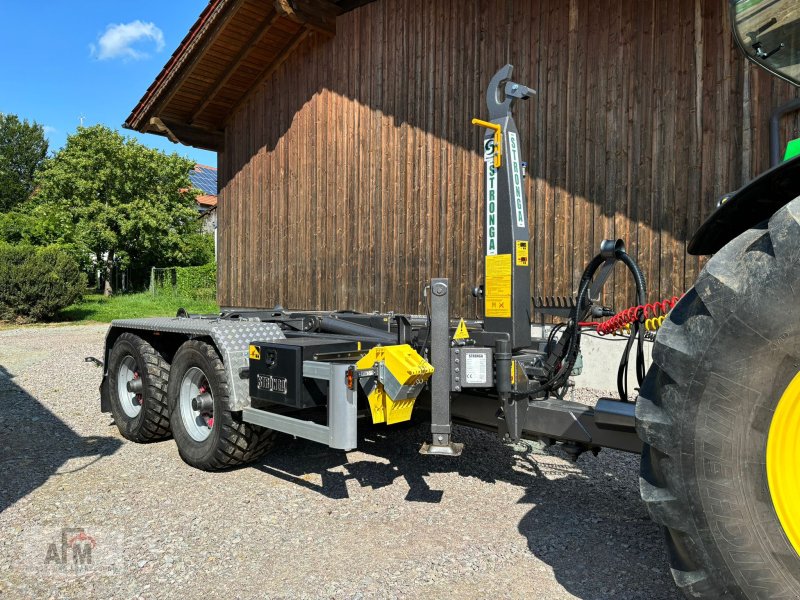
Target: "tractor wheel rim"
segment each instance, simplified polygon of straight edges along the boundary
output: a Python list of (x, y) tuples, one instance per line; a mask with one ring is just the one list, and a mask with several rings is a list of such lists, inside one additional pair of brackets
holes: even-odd
[(135, 360), (132, 355), (127, 355), (122, 360), (118, 369), (117, 376), (117, 393), (121, 407), (126, 416), (133, 418), (137, 417), (141, 411), (142, 395), (133, 392), (129, 392), (127, 388), (128, 383), (139, 377), (138, 367)]
[(798, 373), (787, 387), (777, 405), (771, 423), (768, 437), (766, 466), (770, 492), (774, 507), (782, 527), (795, 551), (800, 555), (800, 373)]
[(183, 425), (186, 431), (192, 439), (198, 442), (204, 442), (209, 436), (213, 427), (213, 412), (203, 412), (193, 409), (192, 400), (203, 393), (207, 393), (213, 397), (208, 381), (203, 371), (196, 367), (191, 367), (184, 375), (181, 383), (179, 395), (179, 408)]

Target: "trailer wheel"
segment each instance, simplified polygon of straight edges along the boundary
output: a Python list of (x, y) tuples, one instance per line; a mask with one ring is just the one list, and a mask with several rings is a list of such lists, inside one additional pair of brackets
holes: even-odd
[(172, 431), (181, 457), (188, 464), (199, 469), (209, 471), (225, 469), (256, 459), (265, 453), (273, 444), (276, 432), (241, 421), (241, 412), (235, 412), (228, 409), (229, 386), (224, 365), (216, 351), (211, 345), (196, 340), (186, 342), (180, 347), (173, 360), (168, 389)]
[(653, 519), (664, 526), (669, 557), (675, 582), (689, 598), (800, 599), (800, 317), (797, 294), (800, 289), (800, 197), (776, 213), (767, 223), (743, 233), (711, 258), (694, 286), (674, 308), (655, 339), (653, 361), (636, 406), (637, 431), (645, 443), (640, 478), (641, 494)]
[(108, 369), (111, 410), (115, 422), (121, 434), (129, 440), (141, 443), (164, 439), (170, 436), (169, 413), (166, 392), (170, 366), (152, 346), (141, 338), (131, 333), (126, 332), (121, 334), (114, 344), (109, 359)]

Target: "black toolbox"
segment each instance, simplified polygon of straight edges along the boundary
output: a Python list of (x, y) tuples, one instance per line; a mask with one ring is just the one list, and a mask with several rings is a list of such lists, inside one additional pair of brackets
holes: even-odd
[(251, 405), (256, 408), (265, 403), (274, 403), (299, 409), (325, 405), (327, 401), (327, 380), (303, 379), (303, 361), (316, 360), (318, 356), (324, 361), (326, 354), (351, 352), (360, 350), (359, 343), (355, 341), (315, 337), (296, 337), (274, 342), (251, 342), (250, 347), (249, 374), (249, 394), (251, 398)]

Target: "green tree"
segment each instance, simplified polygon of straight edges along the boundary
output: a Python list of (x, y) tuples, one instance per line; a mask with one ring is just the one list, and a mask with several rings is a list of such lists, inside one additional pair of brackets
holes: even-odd
[(5, 212), (28, 199), (34, 188), (34, 177), (46, 157), (48, 149), (48, 143), (44, 136), (43, 127), (35, 122), (21, 121), (16, 115), (0, 113), (0, 211)]
[(200, 225), (195, 201), (188, 175), (194, 163), (175, 154), (170, 155), (144, 146), (131, 138), (126, 138), (104, 126), (79, 127), (76, 133), (68, 137), (66, 144), (52, 159), (48, 160), (37, 179), (38, 189), (32, 200), (48, 227), (43, 229), (60, 231), (59, 238), (47, 241), (83, 247), (105, 271), (105, 295), (111, 295), (112, 270), (114, 266), (140, 268), (156, 265), (172, 265), (187, 264), (187, 240), (199, 232)]

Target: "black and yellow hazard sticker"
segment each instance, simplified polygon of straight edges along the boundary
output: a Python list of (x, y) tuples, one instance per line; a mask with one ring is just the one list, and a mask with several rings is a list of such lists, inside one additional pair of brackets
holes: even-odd
[(529, 241), (516, 241), (516, 266), (529, 266)]
[(469, 339), (469, 333), (464, 320), (463, 317), (460, 321), (453, 337), (453, 340), (458, 340)]
[(249, 348), (249, 358), (255, 360), (260, 360), (261, 357), (260, 348), (254, 345), (250, 345)]

